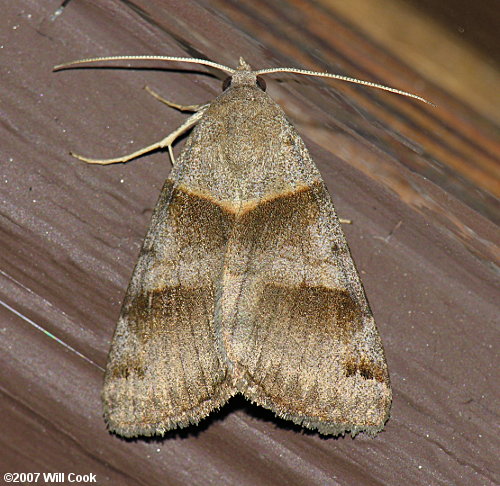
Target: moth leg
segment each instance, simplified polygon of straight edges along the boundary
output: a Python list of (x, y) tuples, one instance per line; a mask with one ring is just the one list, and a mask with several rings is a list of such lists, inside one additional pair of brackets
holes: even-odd
[(339, 218), (340, 223), (343, 224), (352, 224), (352, 220), (348, 219)]
[(198, 111), (207, 106), (207, 104), (185, 105), (181, 105), (170, 101), (164, 98), (160, 95), (147, 86), (143, 88), (156, 99), (160, 101), (168, 106), (179, 110), (180, 111), (198, 112)]
[(202, 108), (187, 119), (183, 124), (162, 140), (132, 153), (121, 157), (110, 159), (93, 159), (84, 157), (74, 153), (69, 153), (74, 157), (87, 163), (105, 165), (117, 163), (123, 163), (147, 153), (158, 149), (168, 147), (173, 165), (174, 161), (171, 146), (179, 136), (194, 126), (201, 118), (205, 110)]

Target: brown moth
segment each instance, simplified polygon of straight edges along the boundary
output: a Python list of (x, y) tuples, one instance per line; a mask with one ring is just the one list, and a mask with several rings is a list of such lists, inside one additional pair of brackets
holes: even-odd
[[(128, 56), (103, 59), (155, 59), (192, 62), (213, 66), (231, 74), (222, 94), (207, 105), (184, 107), (162, 100), (173, 107), (197, 112), (177, 130), (158, 143), (127, 156), (108, 160), (79, 159), (100, 164), (123, 162), (159, 147), (169, 147), (174, 169), (164, 185), (123, 303), (107, 364), (103, 393), (104, 413), (109, 430), (126, 437), (161, 435), (169, 430), (195, 424), (239, 393), (283, 418), (324, 434), (365, 433), (373, 436), (382, 429), (389, 416), (392, 394), (381, 340), (332, 201), (319, 172), (297, 132), (280, 108), (264, 91), (259, 75), (284, 71), (345, 79), (422, 99), (408, 93), (336, 75), (283, 68), (253, 71), (242, 58), (236, 70), (204, 60), (149, 56)], [(171, 146), (178, 135), (195, 125), (178, 159), (174, 162)]]

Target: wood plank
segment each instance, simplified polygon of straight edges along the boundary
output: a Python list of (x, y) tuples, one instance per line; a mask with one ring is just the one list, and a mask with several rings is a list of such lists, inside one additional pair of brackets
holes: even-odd
[[(0, 472), (95, 472), (99, 484), (136, 485), (284, 485), (391, 484), (492, 485), (498, 482), (495, 400), (499, 401), (496, 384), (498, 325), (498, 199), (498, 125), (491, 115), (414, 66), (402, 50), (390, 50), (390, 38), (383, 41), (329, 3), (296, 0), (240, 2), (230, 0), (72, 1), (53, 19), (60, 1), (33, 2), (3, 2), (1, 97), (2, 101), (0, 205), (0, 396), (4, 417), (0, 442)], [(115, 54), (199, 55), (233, 66), (240, 55), (257, 68), (285, 65), (339, 72), (417, 92), (438, 104), (437, 109), (375, 90), (317, 79), (288, 76), (268, 77), (268, 90), (299, 128), (326, 181), (340, 215), (355, 220), (345, 229), (384, 342), (395, 393), (392, 417), (379, 437), (325, 439), (276, 419), (269, 413), (237, 398), (201, 424), (156, 440), (126, 441), (106, 433), (100, 402), (102, 371), (123, 296), (164, 177), (170, 170), (166, 153), (158, 153), (126, 165), (92, 168), (69, 157), (70, 150), (93, 157), (112, 157), (151, 144), (178, 126), (185, 116), (158, 103), (141, 88), (146, 84), (179, 103), (198, 103), (212, 99), (220, 90), (219, 78), (177, 69), (82, 69), (52, 73), (52, 65), (84, 57)]]

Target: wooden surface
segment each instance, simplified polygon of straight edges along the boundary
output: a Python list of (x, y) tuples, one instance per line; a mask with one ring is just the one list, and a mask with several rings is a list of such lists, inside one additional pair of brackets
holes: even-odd
[[(362, 10), (347, 11), (336, 1), (212, 1), (206, 0), (70, 1), (54, 16), (61, 2), (3, 1), (0, 35), (1, 74), (0, 353), (2, 432), (0, 436), (0, 472), (96, 473), (98, 485), (498, 485), (498, 314), (498, 160), (499, 146), (495, 90), (478, 89), (481, 99), (467, 96), (469, 78), (441, 79), (434, 73), (455, 54), (466, 53), (488, 73), (480, 82), (498, 86), (498, 67), (483, 50), (456, 36), (427, 9), (413, 14), (411, 3), (392, 1), (384, 20), (399, 29), (374, 32), (362, 17), (379, 26), (373, 2), (354, 2)], [(106, 433), (99, 397), (106, 357), (123, 296), (162, 183), (170, 169), (166, 153), (158, 153), (123, 166), (90, 167), (68, 156), (70, 150), (93, 157), (114, 157), (155, 142), (177, 127), (185, 116), (160, 104), (141, 89), (146, 83), (167, 97), (184, 104), (207, 102), (221, 90), (218, 78), (176, 69), (82, 69), (52, 73), (52, 65), (85, 57), (119, 54), (151, 54), (201, 56), (233, 66), (241, 55), (255, 68), (293, 66), (338, 72), (416, 92), (437, 103), (437, 108), (366, 88), (289, 75), (268, 77), (268, 90), (301, 132), (325, 179), (340, 215), (355, 221), (345, 230), (383, 339), (395, 394), (391, 419), (378, 438), (324, 438), (274, 418), (271, 414), (237, 398), (199, 425), (157, 440), (126, 441)], [(448, 51), (418, 47), (429, 39), (447, 39)]]

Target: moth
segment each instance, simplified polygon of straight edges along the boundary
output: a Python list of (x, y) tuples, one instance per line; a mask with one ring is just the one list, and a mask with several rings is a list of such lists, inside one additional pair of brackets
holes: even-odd
[[(282, 68), (253, 71), (242, 58), (236, 70), (207, 60), (158, 56), (123, 56), (76, 61), (56, 68), (101, 60), (149, 59), (195, 63), (214, 67), (229, 73), (222, 93), (210, 103), (185, 107), (162, 99), (167, 105), (195, 112), (183, 125), (161, 141), (124, 157), (104, 160), (75, 156), (89, 163), (107, 164), (126, 161), (155, 149), (168, 147), (174, 166), (163, 187), (125, 297), (109, 355), (103, 391), (104, 415), (110, 431), (125, 437), (161, 435), (170, 430), (195, 424), (239, 393), (283, 418), (323, 434), (366, 433), (373, 436), (382, 429), (389, 416), (392, 393), (381, 339), (331, 199), (320, 174), (296, 130), (281, 109), (265, 92), (262, 74), (286, 72), (335, 78), (376, 87), (422, 100), (419, 96), (375, 84), (332, 74)], [(171, 148), (177, 136), (194, 127), (176, 161)]]

